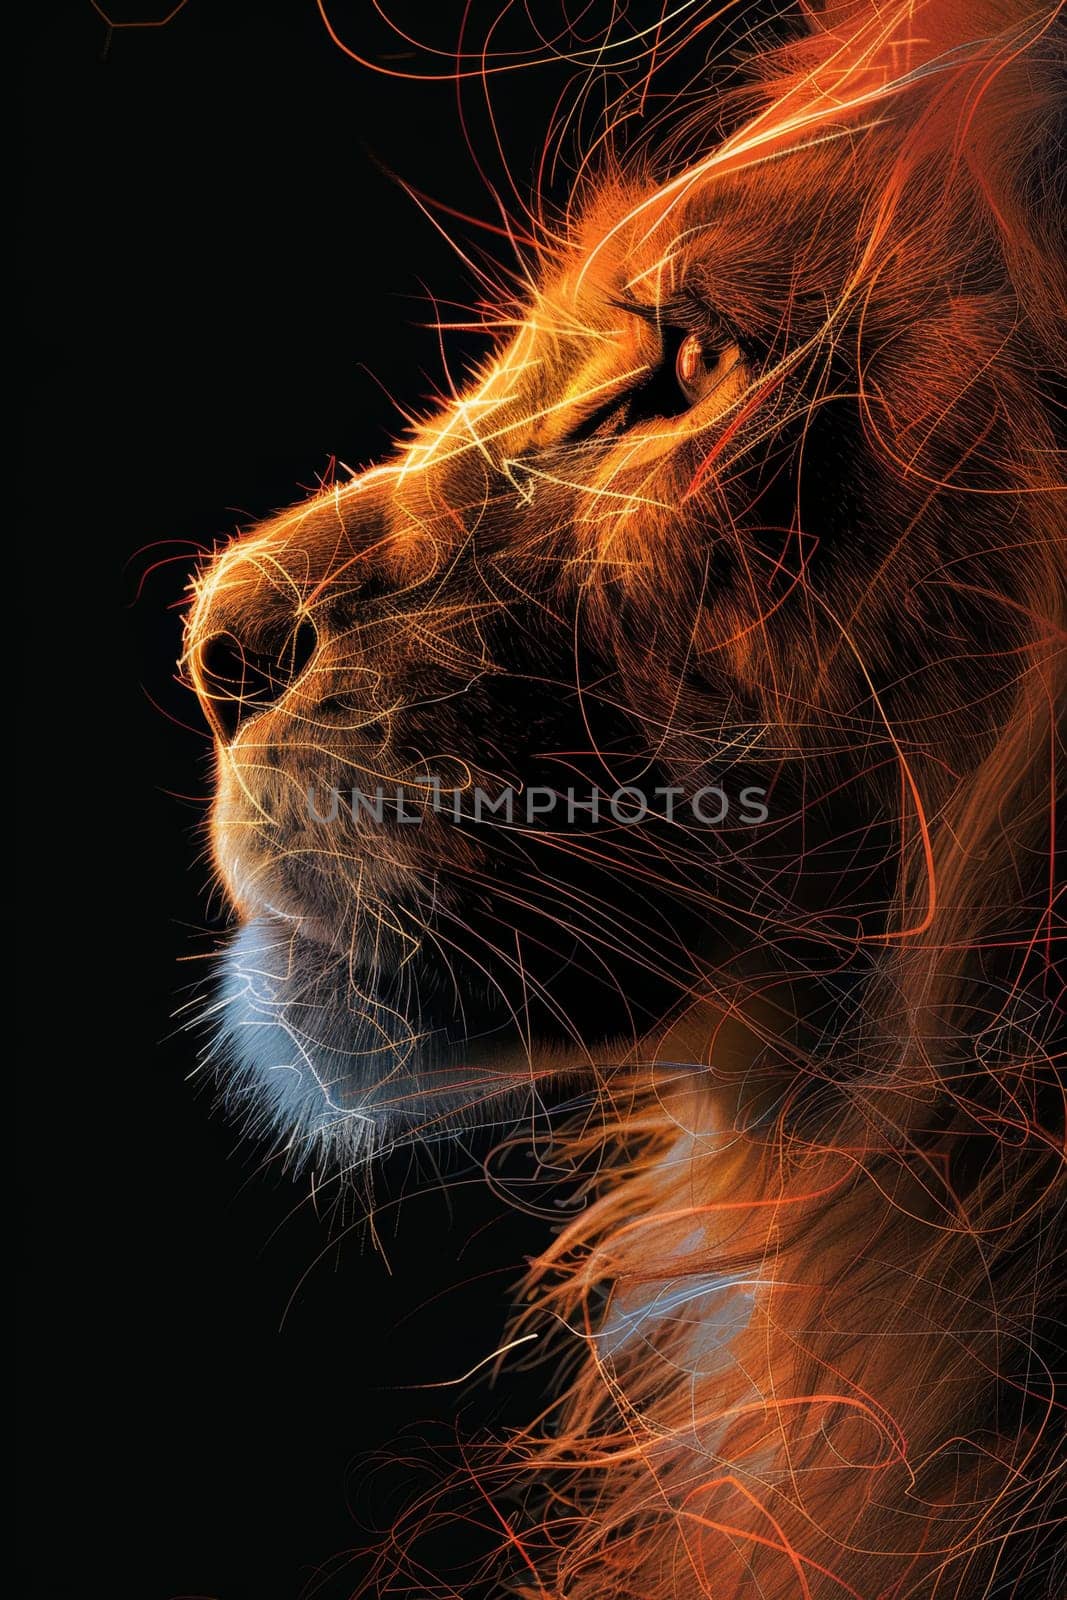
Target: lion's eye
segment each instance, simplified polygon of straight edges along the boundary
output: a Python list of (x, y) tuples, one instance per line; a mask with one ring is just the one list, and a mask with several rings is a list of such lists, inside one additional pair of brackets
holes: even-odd
[(708, 396), (740, 359), (740, 351), (732, 342), (723, 347), (710, 347), (701, 335), (688, 332), (679, 345), (675, 359), (675, 377), (680, 390), (690, 405), (695, 405)]

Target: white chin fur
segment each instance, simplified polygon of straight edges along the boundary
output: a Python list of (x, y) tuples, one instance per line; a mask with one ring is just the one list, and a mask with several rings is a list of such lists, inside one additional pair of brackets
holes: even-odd
[(220, 1061), (225, 1084), (224, 1097), (227, 1108), (238, 1114), (250, 1132), (270, 1136), (283, 1145), (297, 1165), (327, 1157), (348, 1162), (368, 1156), (380, 1140), (382, 1116), (352, 1098), (352, 1056), (311, 1037), (301, 1020), (302, 1005), (294, 1005), (287, 992), (301, 983), (292, 969), (294, 955), (291, 931), (279, 922), (258, 918), (241, 927), (224, 960), (218, 1015), (219, 1025), (213, 1055)]
[(272, 1138), (294, 1166), (326, 1164), (347, 1169), (396, 1144), (453, 1137), (459, 1130), (512, 1113), (532, 1085), (529, 1072), (470, 1065), (470, 1047), (448, 1047), (439, 1036), (413, 1029), (399, 1008), (355, 987), (347, 959), (301, 938), (291, 924), (271, 916), (258, 916), (243, 924), (223, 960), (221, 990), (212, 1014), (217, 1024), (209, 1058), (223, 1082), (223, 1102), (251, 1134)]

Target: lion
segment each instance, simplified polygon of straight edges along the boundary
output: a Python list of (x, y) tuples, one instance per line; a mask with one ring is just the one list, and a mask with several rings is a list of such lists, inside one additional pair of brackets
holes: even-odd
[[(502, 1530), (493, 1592), (549, 1600), (1046, 1596), (1057, 1590), (1051, 1509), (1062, 1471), (1062, 1393), (1054, 1376), (1053, 1261), (1063, 1182), (1063, 1086), (1056, 1064), (1054, 793), (1065, 616), (1063, 514), (1056, 427), (1065, 299), (1056, 182), (1064, 45), (1058, 11), (1037, 0), (857, 0), (807, 15), (804, 31), (760, 57), (746, 86), (705, 100), (634, 159), (585, 164), (568, 212), (541, 240), (525, 297), (497, 307), (492, 357), (383, 462), (248, 531), (217, 551), (194, 585), (184, 664), (217, 737), (212, 856), (237, 923), (208, 1014), (226, 1101), (300, 1165), (358, 1172), (381, 1150), (489, 1123), (521, 1134), (523, 1115), (560, 1087), (581, 1107), (553, 1149), (584, 1198), (529, 1273), (517, 1323), (556, 1355), (544, 1414), (468, 1470)], [(438, 1512), (431, 1495), (394, 1531), (367, 1584), (426, 1589), (413, 1540)]]

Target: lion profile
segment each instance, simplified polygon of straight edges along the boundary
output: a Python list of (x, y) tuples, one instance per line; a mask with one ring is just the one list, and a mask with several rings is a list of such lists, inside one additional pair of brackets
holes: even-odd
[[(1056, 427), (1065, 299), (1055, 180), (1065, 48), (1057, 9), (1006, 0), (860, 0), (811, 15), (805, 33), (760, 59), (753, 83), (669, 130), (639, 161), (586, 168), (564, 225), (545, 238), (527, 299), (499, 308), (497, 349), (467, 386), (377, 465), (222, 547), (196, 582), (185, 666), (218, 736), (213, 855), (240, 925), (223, 958), (211, 1047), (229, 1103), (299, 1162), (353, 1169), (398, 1140), (446, 1138), (471, 1122), (513, 1123), (556, 1082), (596, 1104), (557, 1137), (587, 1202), (531, 1270), (521, 1321), (560, 1354), (560, 1378), (542, 1417), (478, 1467), (476, 1490), (502, 1524), (498, 1591), (544, 1600), (1037, 1596), (1053, 1593), (1049, 1514), (1062, 1467), (1051, 1299), (1063, 1167), (1063, 1090), (1056, 1068), (1054, 809), (1065, 620), (1063, 506)], [(412, 1545), (432, 1498), (391, 1539), (370, 1583), (425, 1584)], [(742, 791), (766, 796), (756, 823), (730, 807)], [(714, 788), (726, 802), (714, 816), (687, 803)], [(517, 817), (503, 796), (549, 796)]]

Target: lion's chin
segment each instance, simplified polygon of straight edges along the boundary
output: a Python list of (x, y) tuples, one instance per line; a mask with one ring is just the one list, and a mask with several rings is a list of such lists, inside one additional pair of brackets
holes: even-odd
[(271, 1138), (294, 1164), (357, 1165), (384, 1149), (415, 1140), (448, 1139), (471, 1127), (513, 1122), (531, 1093), (550, 1078), (568, 1075), (575, 1065), (557, 1045), (530, 1050), (514, 1028), (494, 1027), (474, 1039), (457, 1034), (456, 1023), (416, 1028), (396, 1001), (414, 993), (414, 974), (406, 974), (387, 999), (361, 983), (346, 957), (312, 941), (277, 916), (258, 915), (243, 924), (225, 955), (211, 1058), (219, 1071), (225, 1104), (253, 1133)]

